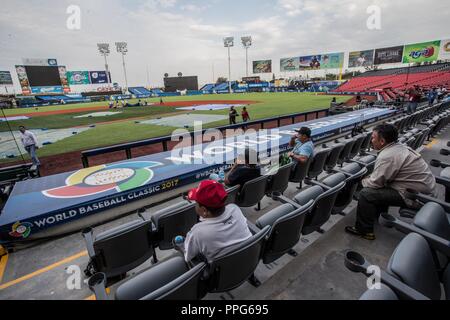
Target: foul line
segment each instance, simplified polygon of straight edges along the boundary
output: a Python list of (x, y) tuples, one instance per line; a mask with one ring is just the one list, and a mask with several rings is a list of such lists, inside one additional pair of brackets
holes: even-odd
[(6, 254), (0, 257), (0, 283), (2, 283), (3, 276), (5, 271), (8, 260), (8, 254)]
[(87, 255), (87, 251), (83, 251), (79, 253), (59, 261), (46, 267), (40, 269), (36, 271), (11, 281), (4, 284), (0, 285), (0, 290), (2, 290), (14, 285), (22, 282), (41, 274), (51, 270), (59, 266), (77, 259), (86, 255)]

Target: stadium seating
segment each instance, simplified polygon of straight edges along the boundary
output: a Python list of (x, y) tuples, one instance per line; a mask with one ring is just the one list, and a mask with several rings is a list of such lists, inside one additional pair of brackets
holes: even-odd
[(320, 149), (316, 149), (314, 152), (311, 163), (308, 170), (307, 177), (309, 179), (317, 179), (319, 175), (323, 172), (325, 165), (326, 162), (331, 151), (331, 149), (329, 148), (322, 148)]
[(303, 163), (295, 162), (295, 166), (293, 172), (292, 170), (291, 174), (288, 182), (299, 183), (299, 185), (298, 189), (302, 188), (303, 181), (306, 177), (312, 160), (311, 156), (307, 162)]
[(264, 264), (269, 264), (281, 257), (286, 253), (295, 254), (292, 249), (299, 241), (306, 215), (310, 212), (315, 202), (311, 199), (308, 203), (300, 207), (295, 207), (291, 204), (286, 203), (272, 210), (265, 214), (256, 221), (256, 226), (261, 229), (267, 226), (270, 226), (270, 232), (264, 246), (264, 249), (262, 255), (262, 260)]
[(92, 228), (85, 229), (82, 234), (85, 240), (90, 261), (85, 271), (85, 275), (91, 275), (98, 272), (105, 273), (107, 278), (123, 275), (144, 262), (154, 255), (154, 248), (151, 240), (152, 236), (152, 231), (151, 221), (140, 220), (136, 220), (120, 226), (101, 233), (94, 237)]
[(292, 162), (279, 168), (278, 169), (276, 174), (269, 176), (266, 189), (266, 195), (270, 197), (274, 192), (281, 193), (281, 194), (288, 188), (289, 180), (292, 170), (295, 164)]
[(241, 207), (250, 207), (258, 204), (257, 210), (260, 210), (260, 202), (264, 197), (266, 193), (268, 178), (270, 177), (266, 176), (262, 176), (247, 182), (243, 185), (236, 199), (236, 204)]
[(152, 94), (153, 93), (144, 87), (129, 87), (128, 90), (131, 94), (138, 96), (151, 96)]

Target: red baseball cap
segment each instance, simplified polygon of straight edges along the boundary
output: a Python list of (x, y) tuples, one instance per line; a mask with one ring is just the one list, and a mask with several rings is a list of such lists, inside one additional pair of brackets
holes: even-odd
[(224, 206), (228, 195), (223, 185), (213, 180), (205, 180), (200, 183), (198, 187), (189, 191), (188, 195), (188, 199), (195, 201), (204, 206), (211, 208), (220, 208)]

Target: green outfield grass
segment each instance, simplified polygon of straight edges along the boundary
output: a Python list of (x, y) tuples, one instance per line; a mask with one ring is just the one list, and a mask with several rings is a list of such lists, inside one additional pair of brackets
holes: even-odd
[[(65, 128), (102, 122), (120, 120), (125, 120), (120, 122), (96, 125), (97, 127), (50, 145), (38, 149), (38, 156), (45, 156), (133, 141), (166, 135), (170, 135), (175, 128), (154, 125), (136, 124), (132, 121), (126, 121), (126, 119), (141, 117), (148, 119), (159, 117), (163, 114), (167, 116), (190, 112), (177, 110), (173, 107), (143, 107), (137, 108), (118, 109), (124, 113), (118, 115), (96, 118), (84, 118), (74, 119), (73, 117), (78, 115), (95, 112), (96, 111), (87, 111), (82, 113), (46, 116), (33, 118), (29, 120), (9, 122), (14, 130), (22, 124), (30, 128)], [(246, 100), (259, 101), (260, 103), (251, 105), (248, 109), (252, 121), (253, 120), (328, 108), (331, 100), (332, 96), (318, 95), (307, 93), (253, 93), (249, 94), (233, 94), (175, 97), (165, 97), (163, 102), (182, 101), (225, 100)], [(105, 105), (104, 103), (98, 103), (44, 107), (36, 112), (52, 110), (72, 109)], [(217, 110), (215, 111), (196, 111), (191, 113), (228, 115), (228, 110)], [(35, 110), (33, 109), (4, 110), (10, 115), (24, 113)], [(209, 123), (206, 127), (213, 127), (228, 124), (227, 120)], [(344, 102), (351, 97), (337, 96), (338, 102)], [(8, 128), (5, 123), (0, 123), (0, 130), (4, 131)], [(145, 99), (149, 102), (159, 103), (159, 98)], [(239, 114), (242, 108), (237, 108)], [(9, 159), (6, 161), (13, 161), (16, 159)], [(134, 103), (133, 99), (130, 103)], [(238, 122), (242, 119), (238, 118)]]

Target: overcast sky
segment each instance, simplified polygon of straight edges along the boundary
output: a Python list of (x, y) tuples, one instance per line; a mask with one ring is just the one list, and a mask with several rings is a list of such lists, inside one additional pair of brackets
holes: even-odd
[[(23, 58), (57, 58), (60, 65), (66, 65), (68, 70), (104, 70), (104, 61), (97, 51), (96, 42), (106, 42), (127, 41), (129, 49), (126, 59), (129, 85), (148, 85), (147, 72), (148, 65), (151, 86), (161, 86), (164, 72), (174, 76), (180, 71), (185, 75), (198, 75), (200, 85), (211, 82), (219, 76), (228, 76), (227, 52), (223, 45), (223, 37), (232, 36), (236, 38), (235, 47), (231, 49), (233, 80), (245, 76), (245, 51), (239, 41), (241, 36), (249, 35), (253, 36), (253, 45), (249, 52), (249, 60), (273, 59), (273, 72), (279, 76), (279, 59), (283, 57), (367, 49), (450, 38), (450, 2), (446, 0), (329, 0), (213, 0), (206, 1), (184, 0), (30, 0), (23, 1), (0, 0), (0, 70), (10, 70), (13, 74), (13, 79), (17, 82), (14, 65), (21, 64)], [(108, 57), (113, 80), (123, 85), (124, 81), (120, 54), (114, 52)], [(381, 30), (368, 30), (366, 23), (369, 16), (366, 12), (369, 5), (378, 5), (381, 9)], [(68, 5), (78, 5), (81, 10), (81, 30), (69, 30), (66, 25), (69, 16), (66, 12)]]

